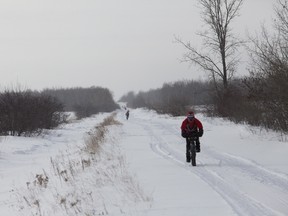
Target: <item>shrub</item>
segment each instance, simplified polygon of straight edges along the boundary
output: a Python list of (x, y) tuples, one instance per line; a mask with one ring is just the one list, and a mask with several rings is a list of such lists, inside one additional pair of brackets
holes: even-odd
[(6, 90), (2, 93), (0, 93), (0, 133), (3, 135), (21, 136), (22, 135), (29, 136), (35, 134), (40, 134), (43, 129), (49, 129), (53, 128), (66, 121), (66, 116), (63, 111), (63, 105), (54, 98), (48, 95), (41, 94), (37, 92), (33, 92), (28, 90), (24, 91)]

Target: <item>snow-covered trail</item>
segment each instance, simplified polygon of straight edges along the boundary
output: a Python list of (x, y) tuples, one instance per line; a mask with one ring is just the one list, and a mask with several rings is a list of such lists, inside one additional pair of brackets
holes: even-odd
[[(197, 168), (185, 162), (185, 141), (180, 135), (180, 127), (183, 117), (175, 118), (164, 115), (158, 115), (154, 112), (141, 109), (131, 110), (129, 120), (126, 120), (124, 111), (118, 111), (117, 119), (124, 124), (109, 128), (108, 137), (104, 145), (106, 150), (115, 147), (115, 158), (119, 157), (128, 169), (117, 181), (104, 181), (99, 185), (90, 171), (85, 169), (88, 173), (79, 173), (77, 184), (83, 185), (83, 180), (87, 181), (87, 176), (91, 176), (91, 188), (85, 187), (85, 191), (90, 190), (102, 196), (96, 196), (99, 205), (93, 206), (95, 215), (101, 210), (101, 206), (108, 211), (106, 215), (116, 216), (120, 215), (147, 216), (211, 216), (263, 216), (281, 216), (288, 215), (288, 143), (278, 141), (280, 135), (270, 132), (261, 133), (244, 125), (237, 125), (219, 118), (209, 118), (199, 114), (195, 115), (202, 121), (204, 128), (204, 135), (201, 139), (201, 153), (197, 155)], [(34, 178), (35, 174), (51, 170), (51, 158), (62, 153), (79, 159), (79, 146), (83, 145), (84, 139), (89, 131), (111, 113), (105, 113), (65, 125), (40, 137), (1, 137), (0, 153), (0, 180), (1, 184), (0, 197), (0, 216), (24, 215), (19, 212), (19, 197), (22, 197), (22, 188), (26, 186), (26, 182)], [(97, 164), (101, 170), (108, 167), (104, 156)], [(45, 209), (54, 209), (49, 202), (44, 202)], [(142, 200), (134, 200), (133, 194), (144, 196)], [(96, 171), (98, 178), (106, 173)], [(25, 196), (31, 193), (30, 189), (23, 191)], [(57, 215), (68, 215), (60, 209)], [(117, 169), (117, 165), (112, 164), (113, 170)], [(60, 187), (58, 192), (65, 193)], [(53, 182), (50, 187), (54, 191)], [(80, 195), (84, 203), (86, 199)], [(91, 206), (88, 205), (87, 213)], [(44, 193), (42, 199), (46, 198)]]
[[(154, 203), (148, 215), (236, 215), (242, 216), (253, 215), (262, 215), (266, 216), (283, 215), (288, 215), (288, 179), (287, 175), (259, 164), (256, 156), (255, 160), (238, 155), (237, 151), (232, 154), (218, 149), (215, 140), (219, 139), (211, 131), (215, 129), (211, 123), (203, 121), (205, 132), (205, 140), (203, 136), (202, 152), (197, 157), (198, 167), (193, 167), (185, 162), (185, 141), (180, 135), (180, 126), (182, 118), (167, 119), (152, 113), (148, 116), (145, 110), (135, 110), (131, 112), (131, 117), (128, 121), (124, 122), (123, 131), (123, 138), (120, 144), (126, 149), (128, 160), (139, 177), (141, 182), (150, 190), (154, 198)], [(232, 129), (226, 133), (234, 134), (236, 128)], [(257, 149), (251, 148), (255, 154), (257, 154)], [(234, 141), (241, 144), (244, 140)], [(248, 145), (249, 139), (246, 139), (246, 145)], [(222, 139), (225, 139), (223, 132)], [(217, 125), (217, 129), (222, 126)], [(243, 137), (244, 132), (241, 132)]]

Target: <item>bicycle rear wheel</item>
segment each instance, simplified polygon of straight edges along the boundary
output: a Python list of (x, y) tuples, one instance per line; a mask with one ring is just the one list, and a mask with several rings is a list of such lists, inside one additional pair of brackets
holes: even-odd
[(191, 140), (191, 148), (190, 146), (191, 155), (190, 153), (191, 158), (191, 162), (192, 166), (196, 166), (196, 144), (194, 140)]
[(190, 144), (190, 157), (192, 166), (196, 166), (196, 144), (194, 139), (193, 138), (192, 136), (189, 140)]

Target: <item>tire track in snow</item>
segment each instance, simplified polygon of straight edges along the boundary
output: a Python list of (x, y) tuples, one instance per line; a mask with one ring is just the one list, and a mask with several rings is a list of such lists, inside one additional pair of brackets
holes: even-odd
[[(204, 181), (220, 195), (221, 195), (226, 202), (232, 207), (236, 214), (240, 216), (248, 216), (246, 215), (257, 216), (259, 215), (264, 216), (270, 216), (281, 215), (281, 213), (275, 211), (265, 206), (261, 203), (256, 200), (249, 197), (245, 194), (240, 191), (232, 184), (228, 182), (223, 178), (215, 172), (210, 171), (203, 167), (196, 167), (192, 168), (190, 164), (188, 165), (183, 161), (184, 157), (182, 152), (180, 155), (180, 153), (170, 148), (169, 147), (163, 138), (156, 134), (154, 132), (151, 127), (153, 126), (150, 122), (143, 121), (138, 124), (141, 124), (144, 130), (146, 130), (151, 137), (151, 141), (150, 145), (152, 150), (163, 157), (176, 163), (180, 166), (188, 171), (192, 172), (202, 179)], [(165, 128), (169, 130), (169, 128), (166, 128), (164, 124), (160, 126)], [(238, 164), (241, 168), (241, 164), (239, 161)]]
[[(288, 179), (287, 175), (267, 169), (251, 160), (244, 159), (244, 158), (225, 153), (214, 151), (207, 147), (201, 154), (201, 159), (198, 158), (198, 165), (208, 167), (209, 171), (216, 174), (223, 179), (233, 185), (235, 185), (235, 175), (240, 185), (237, 185), (237, 190), (245, 194), (254, 200), (261, 200), (262, 205), (269, 206), (277, 211), (281, 211), (284, 215), (288, 215)], [(161, 120), (160, 122), (153, 121), (153, 125), (158, 129), (163, 129), (167, 132), (178, 136), (179, 132), (175, 126), (170, 124), (163, 124)], [(163, 147), (172, 150), (174, 153), (176, 149), (170, 143), (166, 141)], [(215, 163), (211, 166), (207, 165), (207, 161), (211, 161), (211, 159), (218, 164), (216, 167)], [(258, 191), (255, 193), (251, 188), (252, 183), (256, 187)]]
[[(262, 184), (266, 184), (266, 185), (280, 189), (288, 193), (288, 178), (286, 175), (277, 173), (266, 169), (260, 165), (256, 163), (246, 159), (228, 154), (226, 153), (217, 152), (210, 149), (205, 149), (205, 153), (204, 151), (205, 156), (216, 160), (220, 162), (222, 166), (223, 165), (226, 165), (235, 168), (235, 167), (242, 172), (247, 174), (255, 180)], [(165, 127), (165, 130), (170, 132), (172, 134), (178, 135), (178, 134), (174, 127), (172, 129), (170, 125), (168, 127), (167, 126), (160, 125), (160, 123), (154, 123), (154, 125), (160, 128), (161, 126), (161, 128)], [(163, 148), (167, 146), (166, 144)]]
[(268, 186), (277, 188), (288, 193), (288, 179), (283, 175), (270, 171), (259, 165), (251, 161), (241, 158), (227, 154), (214, 151), (210, 149), (206, 149), (205, 152), (209, 157), (213, 157), (215, 159), (222, 162), (221, 163), (221, 164), (230, 165), (228, 166), (236, 167), (244, 173), (248, 174), (252, 178), (260, 183), (268, 185)]

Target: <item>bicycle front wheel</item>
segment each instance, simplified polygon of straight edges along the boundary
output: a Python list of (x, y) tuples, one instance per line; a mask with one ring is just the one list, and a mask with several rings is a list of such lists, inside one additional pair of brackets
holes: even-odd
[(196, 166), (196, 154), (195, 150), (191, 152), (191, 162), (192, 166)]

